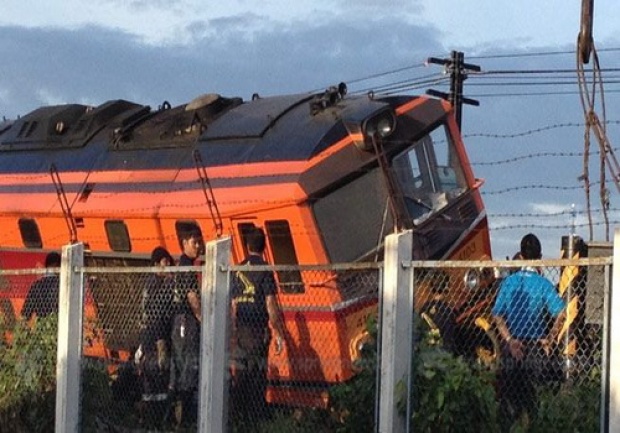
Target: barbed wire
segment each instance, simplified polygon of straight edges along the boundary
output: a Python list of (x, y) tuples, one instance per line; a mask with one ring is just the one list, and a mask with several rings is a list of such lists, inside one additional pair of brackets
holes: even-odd
[[(583, 157), (586, 152), (539, 152), (523, 155), (517, 156), (512, 158), (508, 158), (503, 160), (470, 162), (472, 166), (490, 166), (506, 164), (517, 162), (524, 160), (533, 159), (537, 159), (547, 157), (555, 157), (559, 158), (564, 157)], [(590, 154), (593, 155), (597, 155), (601, 153), (598, 151), (591, 151)], [(615, 151), (619, 150), (619, 148), (613, 148)]]
[[(533, 184), (527, 185), (514, 186), (502, 189), (489, 191), (482, 191), (481, 194), (484, 195), (496, 195), (519, 191), (528, 190), (542, 189), (551, 190), (559, 190), (563, 191), (570, 190), (582, 189), (584, 187), (580, 185), (574, 186), (552, 185), (538, 184)], [(592, 182), (589, 184), (593, 185), (600, 184), (600, 180), (596, 182)]]
[[(505, 218), (543, 218), (547, 217), (552, 218), (556, 218), (561, 216), (580, 215), (586, 215), (588, 211), (584, 210), (576, 210), (569, 209), (556, 212), (542, 212), (534, 213), (536, 212), (528, 213), (523, 212), (519, 213), (490, 213), (486, 214), (490, 217)], [(606, 211), (609, 212), (620, 212), (620, 208), (611, 208)], [(591, 211), (595, 213), (602, 213), (603, 209), (592, 209)]]
[(598, 221), (590, 223), (586, 222), (582, 223), (566, 224), (538, 224), (534, 223), (528, 224), (510, 224), (495, 226), (491, 223), (488, 228), (492, 231), (510, 230), (519, 229), (534, 229), (557, 230), (565, 230), (572, 227), (578, 228), (589, 227), (590, 225), (595, 226), (603, 226), (608, 224), (613, 225), (620, 224), (620, 220), (607, 221), (609, 222), (602, 221)]

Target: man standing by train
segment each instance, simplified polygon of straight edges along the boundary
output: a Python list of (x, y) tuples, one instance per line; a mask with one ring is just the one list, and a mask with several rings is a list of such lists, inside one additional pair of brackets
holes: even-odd
[[(198, 399), (197, 392), (199, 380), (200, 334), (200, 324), (201, 316), (199, 279), (194, 271), (184, 271), (177, 274), (173, 304), (174, 314), (172, 324), (172, 361), (170, 379), (170, 390), (180, 404), (180, 416), (178, 420), (180, 426), (185, 427), (192, 426), (197, 420), (197, 411)], [(179, 234), (182, 250), (182, 254), (179, 261), (179, 267), (185, 267), (193, 266), (202, 248), (202, 235), (197, 231), (187, 231)]]
[[(245, 428), (258, 428), (258, 422), (269, 418), (265, 397), (267, 382), (267, 359), (271, 336), (269, 324), (275, 333), (276, 353), (283, 351), (284, 331), (281, 314), (276, 297), (276, 282), (272, 271), (245, 271), (236, 273), (232, 283), (232, 331), (233, 361), (236, 369), (232, 387), (232, 408), (235, 419), (243, 421)], [(244, 236), (248, 255), (239, 265), (263, 266), (268, 264), (263, 257), (265, 246), (265, 235), (262, 229), (255, 227)]]
[[(59, 279), (59, 274), (56, 272), (49, 271), (46, 275), (33, 283), (28, 292), (25, 302), (21, 311), (21, 316), (28, 321), (34, 314), (38, 317), (44, 317), (54, 313), (58, 313)], [(57, 252), (49, 252), (45, 259), (45, 267), (48, 271), (53, 268), (59, 268), (61, 265), (61, 255)]]
[[(551, 347), (561, 328), (565, 313), (565, 303), (551, 282), (539, 273), (538, 268), (524, 267), (507, 277), (502, 283), (492, 311), (497, 328), (502, 340), (502, 361), (499, 376), (500, 407), (504, 422), (508, 424), (520, 417), (531, 418), (535, 413), (537, 405), (535, 386), (542, 377), (548, 366)], [(520, 246), (520, 260), (538, 260), (542, 257), (540, 240), (531, 232), (522, 238)], [(550, 329), (545, 314), (555, 318), (553, 325)]]

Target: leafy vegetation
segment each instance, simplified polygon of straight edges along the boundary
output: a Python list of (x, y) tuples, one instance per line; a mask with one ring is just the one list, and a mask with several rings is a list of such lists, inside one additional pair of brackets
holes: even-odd
[[(55, 421), (57, 338), (58, 323), (56, 314), (37, 319), (30, 324), (24, 321), (17, 321), (10, 329), (3, 325), (0, 328), (1, 341), (0, 356), (0, 424), (15, 432), (33, 433), (54, 431)], [(100, 431), (102, 423), (126, 424), (132, 409), (113, 395), (110, 379), (106, 366), (100, 362), (83, 362), (82, 377), (82, 431), (87, 432)]]
[[(487, 371), (475, 368), (460, 358), (455, 357), (443, 349), (436, 337), (421, 325), (416, 327), (422, 337), (417, 345), (413, 358), (413, 369), (415, 376), (412, 381), (413, 386), (409, 395), (405, 383), (400, 384), (399, 407), (403, 416), (407, 413), (407, 405), (412, 401), (411, 414), (411, 421), (416, 431), (427, 432), (456, 432), (479, 431), (493, 432), (499, 429), (497, 422), (497, 406), (492, 375)], [(341, 416), (337, 432), (372, 432), (375, 424), (374, 415), (376, 385), (376, 370), (377, 360), (376, 345), (372, 343), (365, 348), (361, 365), (362, 371), (353, 380), (348, 383), (335, 387), (331, 394), (334, 408)], [(375, 321), (368, 323), (368, 329), (372, 337), (372, 341), (376, 341), (377, 328)]]
[(539, 405), (537, 413), (533, 419), (529, 430), (524, 430), (532, 433), (561, 432), (586, 433), (600, 432), (600, 420), (601, 386), (599, 372), (594, 372), (588, 379), (583, 382), (576, 384), (565, 383), (557, 386), (541, 389), (539, 393)]
[(0, 354), (0, 422), (5, 426), (11, 426), (12, 431), (21, 432), (45, 432), (50, 431), (54, 429), (56, 377), (57, 317), (53, 316), (37, 319), (31, 328), (27, 323), (18, 321), (12, 329), (8, 330), (2, 327), (2, 334), (8, 337), (3, 339)]
[[(445, 351), (437, 342), (432, 334), (426, 333), (415, 351), (413, 362), (415, 374), (410, 395), (413, 407), (411, 419), (416, 431), (437, 433), (482, 431), (489, 432), (499, 432), (498, 415), (498, 405), (496, 400), (493, 374)], [(405, 388), (400, 400), (401, 412), (405, 413), (407, 401)]]
[[(420, 336), (413, 358), (412, 388), (409, 393), (404, 383), (400, 384), (399, 407), (404, 417), (408, 411), (414, 431), (447, 433), (456, 432), (499, 432), (498, 407), (495, 394), (493, 374), (445, 351), (435, 335), (418, 326)], [(52, 315), (32, 323), (18, 322), (9, 330), (0, 327), (1, 335), (11, 336), (0, 341), (0, 423), (12, 431), (33, 433), (53, 431), (55, 415), (57, 318)], [(325, 433), (374, 432), (375, 423), (377, 354), (376, 340), (377, 330), (376, 322), (370, 320), (368, 327), (371, 339), (362, 352), (362, 358), (357, 365), (359, 372), (354, 379), (330, 389), (330, 409), (278, 409), (270, 420), (254, 427), (257, 432), (300, 433)], [(538, 398), (538, 411), (531, 418), (517, 421), (510, 429), (511, 433), (537, 433), (563, 431), (586, 433), (600, 431), (600, 372), (595, 370), (588, 379), (578, 384), (565, 383), (540, 388)], [(130, 428), (139, 426), (135, 408), (114, 394), (118, 380), (112, 382), (106, 364), (90, 360), (83, 367), (82, 386), (82, 432), (93, 432), (118, 428)], [(246, 431), (238, 428), (232, 431)]]

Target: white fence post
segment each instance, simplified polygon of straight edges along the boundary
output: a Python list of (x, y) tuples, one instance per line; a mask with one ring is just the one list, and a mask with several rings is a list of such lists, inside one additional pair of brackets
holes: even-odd
[(55, 433), (78, 433), (80, 425), (80, 414), (81, 368), (83, 321), (83, 282), (82, 273), (84, 246), (80, 243), (63, 247), (60, 276), (58, 324), (58, 338), (56, 380), (57, 380), (55, 429)]
[(201, 312), (202, 316), (200, 380), (199, 389), (199, 433), (223, 433), (227, 431), (228, 391), (228, 324), (230, 319), (229, 302), (229, 286), (227, 266), (229, 265), (231, 246), (231, 239), (227, 237), (220, 240), (209, 242), (206, 247), (205, 261), (201, 292)]
[(380, 325), (381, 339), (381, 348), (379, 422), (379, 432), (384, 433), (401, 433), (406, 431), (407, 424), (405, 418), (397, 414), (396, 388), (399, 382), (409, 383), (412, 342), (413, 306), (412, 269), (410, 265), (412, 258), (412, 231), (407, 232), (386, 236), (385, 244), (382, 309)]
[[(609, 356), (607, 365), (608, 369), (609, 411), (607, 425), (610, 431), (620, 425), (620, 315), (612, 312), (620, 312), (620, 290), (615, 290), (620, 288), (620, 229), (616, 229), (614, 234), (613, 251), (613, 269), (609, 313)], [(606, 427), (602, 424), (602, 429)]]

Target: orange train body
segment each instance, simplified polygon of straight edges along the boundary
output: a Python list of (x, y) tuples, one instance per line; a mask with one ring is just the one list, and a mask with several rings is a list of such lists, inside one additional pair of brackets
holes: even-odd
[[(445, 101), (407, 95), (383, 97), (347, 96), (343, 85), (321, 93), (254, 98), (250, 102), (211, 94), (175, 108), (165, 102), (158, 110), (118, 99), (94, 108), (76, 104), (40, 108), (16, 120), (0, 124), (0, 268), (5, 269), (34, 267), (42, 262), (45, 253), (77, 240), (86, 244), (92, 263), (140, 263), (157, 244), (178, 252), (178, 232), (192, 226), (200, 229), (206, 241), (221, 235), (232, 236), (234, 261), (243, 258), (242, 235), (249, 224), (264, 227), (268, 237), (267, 259), (270, 263), (286, 265), (381, 261), (384, 236), (398, 230), (413, 229), (415, 260), (489, 258), (491, 254), (486, 216), (479, 189), (482, 182), (474, 177), (450, 107)], [(337, 283), (312, 286), (305, 275), (294, 281), (280, 280), (278, 296), (293, 344), (283, 358), (270, 353), (271, 400), (285, 403), (300, 395), (294, 384), (315, 385), (317, 389), (350, 378), (354, 373), (355, 345), (364, 331), (365, 319), (377, 309), (376, 296), (342, 290)], [(132, 342), (113, 348), (105, 336), (93, 336), (87, 355), (127, 358)], [(13, 290), (9, 281), (0, 292), (3, 314), (19, 316), (26, 286)], [(310, 405), (321, 401), (321, 393), (306, 394)], [(89, 302), (87, 314), (96, 317), (98, 304)]]

